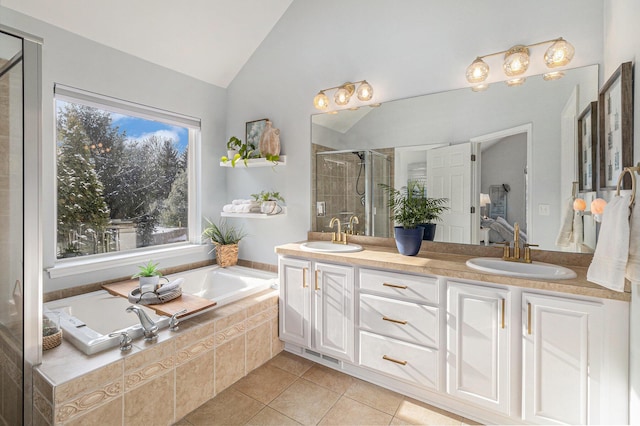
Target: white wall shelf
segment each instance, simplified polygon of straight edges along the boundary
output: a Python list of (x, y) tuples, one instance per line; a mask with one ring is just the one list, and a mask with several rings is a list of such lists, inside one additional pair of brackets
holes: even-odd
[(222, 212), (220, 213), (221, 217), (235, 218), (256, 219), (271, 219), (279, 217), (286, 216), (287, 214), (287, 208), (282, 206), (282, 212), (275, 214), (270, 215), (262, 213), (242, 213)]
[[(241, 159), (236, 162), (236, 168), (253, 167), (274, 167), (280, 165), (286, 165), (286, 156), (281, 154), (279, 161), (270, 161), (265, 158), (260, 158), (248, 159), (246, 166), (243, 159)], [(220, 162), (220, 167), (232, 167), (231, 160), (224, 162)]]

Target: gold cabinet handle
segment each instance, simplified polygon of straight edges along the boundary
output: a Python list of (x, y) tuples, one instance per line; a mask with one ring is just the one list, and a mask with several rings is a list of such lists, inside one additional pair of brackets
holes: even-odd
[(401, 289), (407, 289), (408, 287), (409, 286), (403, 285), (394, 284), (388, 283), (383, 283), (383, 286), (391, 287)]
[(302, 286), (304, 288), (308, 287), (307, 281), (306, 276), (307, 278), (308, 268), (304, 267), (302, 273), (303, 271)]
[(502, 302), (501, 310), (502, 324), (502, 329), (506, 328), (505, 327), (505, 315), (506, 301), (503, 297)]
[(320, 290), (318, 282), (318, 278), (319, 270), (316, 269), (315, 272), (315, 289), (316, 291)]
[(532, 308), (531, 303), (527, 303), (528, 307), (528, 313), (527, 322), (528, 334), (531, 335), (532, 333)]
[(402, 320), (398, 320), (386, 317), (387, 316), (383, 316), (382, 319), (385, 321), (387, 321), (403, 325), (405, 325), (409, 322), (408, 321)]
[(402, 365), (407, 365), (407, 361), (403, 361), (392, 358), (387, 356), (388, 355), (383, 355), (383, 359), (388, 361)]

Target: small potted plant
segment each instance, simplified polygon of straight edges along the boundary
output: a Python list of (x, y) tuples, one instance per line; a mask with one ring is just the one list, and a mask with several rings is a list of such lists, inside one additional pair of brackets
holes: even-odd
[(448, 199), (444, 198), (425, 198), (426, 208), (425, 222), (418, 225), (425, 228), (423, 239), (426, 240), (433, 241), (435, 236), (436, 224), (437, 221), (441, 221), (440, 215), (450, 208), (444, 205), (447, 203)]
[[(381, 186), (388, 194), (388, 201), (391, 213), (391, 218), (400, 225), (394, 227), (394, 235), (397, 247), (399, 252), (404, 255), (414, 256), (419, 252), (423, 238), (424, 232), (424, 228), (421, 224), (427, 222), (433, 211), (430, 199), (425, 196), (425, 190), (424, 185), (416, 181), (410, 181), (406, 187), (403, 187), (399, 190), (387, 185), (382, 184)], [(442, 205), (447, 200), (443, 200), (438, 202)]]
[(232, 136), (229, 140), (226, 145), (227, 147), (227, 158), (232, 159), (234, 158), (236, 154), (238, 154), (240, 149), (242, 145), (242, 141), (238, 138), (234, 136)]
[(285, 201), (279, 192), (262, 191), (258, 194), (251, 194), (255, 201), (261, 202), (261, 212), (265, 214), (272, 215), (280, 213), (282, 209), (278, 203), (278, 201), (284, 203)]
[(247, 235), (244, 231), (229, 225), (223, 220), (216, 224), (205, 218), (208, 224), (202, 234), (207, 238), (211, 239), (216, 255), (216, 261), (220, 267), (224, 267), (236, 265), (238, 261), (238, 243)]
[(158, 268), (158, 263), (154, 264), (151, 260), (145, 265), (139, 265), (139, 272), (133, 275), (132, 279), (139, 278), (139, 286), (142, 295), (146, 292), (154, 292), (158, 288), (159, 284), (159, 280), (162, 275)]

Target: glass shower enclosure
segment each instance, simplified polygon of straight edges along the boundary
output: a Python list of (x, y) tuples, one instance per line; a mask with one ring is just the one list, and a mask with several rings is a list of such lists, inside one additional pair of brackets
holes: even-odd
[(315, 232), (331, 232), (329, 223), (333, 217), (339, 218), (343, 227), (343, 231), (347, 229), (351, 216), (357, 216), (359, 224), (354, 226), (354, 234), (381, 237), (389, 237), (390, 231), (389, 209), (386, 200), (385, 193), (379, 184), (391, 185), (391, 162), (387, 155), (373, 150), (341, 150), (316, 152), (316, 189), (315, 224)]

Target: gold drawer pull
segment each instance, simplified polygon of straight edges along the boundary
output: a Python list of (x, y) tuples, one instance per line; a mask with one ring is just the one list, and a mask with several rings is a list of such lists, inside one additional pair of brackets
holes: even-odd
[(406, 289), (409, 287), (405, 285), (400, 285), (388, 283), (383, 283), (383, 286), (391, 287), (401, 289)]
[(388, 361), (396, 363), (402, 365), (406, 365), (407, 363), (407, 361), (403, 361), (392, 358), (387, 356), (388, 355), (383, 355), (383, 359)]
[(506, 328), (505, 327), (505, 314), (506, 300), (504, 299), (502, 299), (501, 315), (502, 317), (502, 329)]
[(382, 319), (385, 321), (387, 321), (403, 325), (405, 325), (409, 322), (408, 321), (402, 320), (398, 320), (386, 317), (387, 316), (383, 316)]
[(302, 287), (304, 288), (308, 287), (307, 281), (306, 279), (308, 272), (308, 268), (304, 267), (302, 273)]
[(319, 270), (315, 270), (315, 289), (316, 291), (320, 290), (319, 285), (318, 278)]

